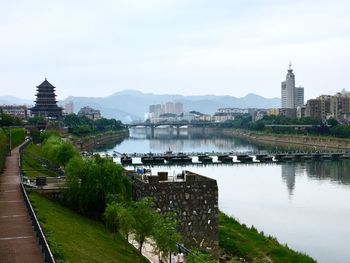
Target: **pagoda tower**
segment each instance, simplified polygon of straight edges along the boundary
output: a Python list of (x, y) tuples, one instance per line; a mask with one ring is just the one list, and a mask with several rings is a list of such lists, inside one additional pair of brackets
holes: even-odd
[(44, 81), (44, 82), (37, 86), (37, 92), (36, 97), (35, 106), (30, 109), (31, 110), (31, 114), (35, 116), (39, 116), (54, 119), (60, 119), (62, 116), (62, 108), (57, 106), (57, 102), (55, 98), (56, 97), (55, 92), (55, 87), (47, 81), (46, 77)]

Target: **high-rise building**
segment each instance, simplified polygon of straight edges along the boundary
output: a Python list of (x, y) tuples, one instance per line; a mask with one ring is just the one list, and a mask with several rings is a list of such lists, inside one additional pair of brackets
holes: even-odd
[(290, 62), (288, 72), (286, 76), (286, 80), (281, 83), (281, 103), (282, 103), (281, 107), (284, 108), (288, 108), (295, 109), (299, 106), (303, 106), (304, 104), (304, 88), (302, 87), (295, 87), (295, 76), (291, 67), (291, 63)]
[(35, 106), (30, 109), (32, 115), (37, 116), (41, 116), (43, 117), (57, 119), (62, 117), (62, 113), (63, 109), (62, 108), (57, 106), (57, 102), (55, 98), (56, 97), (55, 92), (55, 87), (47, 81), (46, 77), (44, 81), (44, 82), (37, 86), (37, 92), (36, 96), (37, 98), (35, 102)]
[(175, 111), (174, 103), (172, 102), (166, 102), (165, 105), (165, 113), (174, 113)]
[(304, 106), (304, 88), (302, 87), (296, 87), (295, 90), (295, 108)]
[(183, 104), (179, 102), (176, 102), (175, 105), (175, 111), (174, 113), (178, 115), (182, 114), (183, 112)]
[(64, 109), (65, 114), (70, 114), (74, 113), (74, 106), (73, 101), (70, 101), (66, 103), (65, 102)]

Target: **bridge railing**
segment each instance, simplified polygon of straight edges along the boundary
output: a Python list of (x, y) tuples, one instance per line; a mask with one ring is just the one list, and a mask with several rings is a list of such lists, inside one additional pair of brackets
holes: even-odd
[(31, 220), (38, 239), (39, 244), (42, 250), (43, 256), (44, 254), (44, 259), (46, 263), (55, 263), (55, 260), (46, 239), (41, 227), (37, 219), (36, 215), (32, 206), (29, 199), (24, 186), (23, 183), (22, 167), (22, 163), (21, 156), (22, 152), (29, 143), (29, 141), (27, 141), (19, 147), (19, 167), (20, 185), (22, 193), (24, 198), (25, 204)]

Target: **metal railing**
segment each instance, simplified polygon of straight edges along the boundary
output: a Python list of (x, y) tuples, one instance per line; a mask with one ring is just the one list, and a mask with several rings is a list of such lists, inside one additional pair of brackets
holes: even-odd
[(24, 186), (23, 183), (22, 167), (21, 158), (21, 154), (24, 149), (28, 145), (29, 141), (27, 141), (19, 147), (19, 172), (21, 189), (27, 209), (29, 215), (31, 220), (38, 239), (39, 244), (41, 248), (42, 252), (44, 256), (44, 261), (47, 263), (55, 263), (55, 260), (46, 239), (41, 227), (38, 221), (35, 213), (29, 199)]

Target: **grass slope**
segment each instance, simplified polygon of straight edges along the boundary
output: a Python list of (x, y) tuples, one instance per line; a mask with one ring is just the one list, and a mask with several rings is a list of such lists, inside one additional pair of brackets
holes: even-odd
[(26, 147), (22, 156), (22, 170), (24, 175), (28, 177), (45, 176), (54, 177), (58, 175), (54, 172), (41, 165), (38, 161), (32, 158), (31, 156), (35, 156), (44, 159), (46, 159), (45, 155), (42, 150), (41, 146), (31, 143), (30, 145)]
[(280, 244), (278, 242), (274, 237), (265, 237), (262, 233), (258, 233), (255, 228), (248, 228), (244, 225), (242, 225), (234, 219), (220, 212), (219, 217), (219, 245), (229, 254), (237, 258), (243, 258), (249, 262), (263, 262), (304, 263), (315, 262), (313, 259), (306, 255), (292, 250), (287, 247)]
[(139, 256), (138, 251), (132, 246), (122, 237), (118, 235), (114, 238), (102, 224), (82, 216), (32, 191), (29, 196), (32, 204), (38, 217), (40, 223), (48, 240), (50, 247), (53, 251), (57, 262), (105, 262), (126, 263), (149, 262), (144, 258)]
[(25, 134), (25, 129), (23, 128), (12, 128), (11, 130), (12, 148), (14, 148), (18, 146), (24, 142)]

